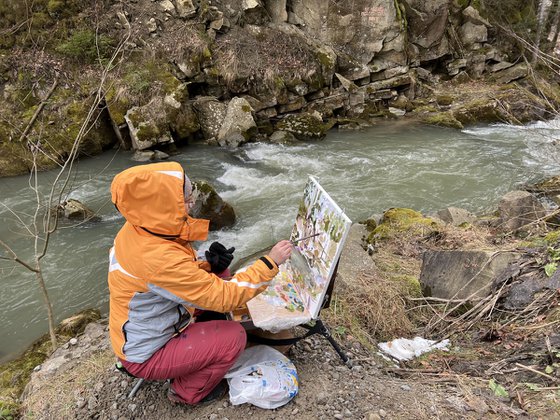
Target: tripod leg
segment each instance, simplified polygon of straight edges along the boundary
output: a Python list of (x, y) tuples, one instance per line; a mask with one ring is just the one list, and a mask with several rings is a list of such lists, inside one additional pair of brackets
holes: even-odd
[(340, 346), (332, 336), (328, 329), (320, 319), (315, 320), (320, 326), (318, 331), (322, 336), (326, 338), (335, 350), (345, 364), (351, 369), (351, 362), (347, 355), (344, 352)]

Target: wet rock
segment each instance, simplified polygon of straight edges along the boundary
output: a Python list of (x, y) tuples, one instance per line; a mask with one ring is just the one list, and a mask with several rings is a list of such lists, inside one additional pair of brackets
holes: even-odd
[(424, 252), (422, 267), (419, 281), (422, 287), (424, 295), (437, 297), (445, 299), (456, 299), (481, 298), (486, 296), (491, 292), (492, 282), (497, 277), (507, 268), (508, 264), (520, 256), (515, 253), (493, 253), (489, 251), (465, 251), (457, 250), (429, 251)]
[(511, 231), (515, 231), (532, 222), (545, 216), (546, 212), (542, 204), (530, 193), (526, 191), (511, 191), (502, 198), (498, 206), (500, 218), (500, 229), (507, 232)]
[(199, 180), (193, 182), (193, 195), (195, 198), (195, 202), (190, 212), (193, 217), (198, 218), (206, 219), (210, 220), (210, 230), (212, 231), (221, 229), (225, 227), (229, 227), (234, 225), (236, 218), (235, 213), (231, 205), (224, 201), (217, 193), (212, 185), (205, 181)]
[(155, 152), (150, 150), (144, 151), (138, 150), (134, 152), (134, 153), (131, 157), (132, 160), (138, 162), (146, 162), (151, 161), (155, 159)]
[(101, 317), (100, 311), (96, 309), (87, 309), (77, 314), (63, 320), (59, 325), (57, 329), (58, 333), (66, 335), (77, 335), (83, 332), (87, 325), (92, 322), (99, 320)]
[(96, 222), (101, 220), (100, 216), (96, 216), (94, 212), (85, 205), (79, 201), (74, 199), (70, 199), (58, 205), (58, 213), (59, 217), (63, 217), (67, 219), (81, 221), (89, 221)]
[(453, 207), (448, 207), (448, 208), (438, 211), (437, 215), (440, 219), (446, 223), (456, 226), (466, 223), (472, 223), (476, 220), (476, 216), (464, 209)]
[(276, 129), (292, 133), (298, 140), (318, 140), (325, 137), (327, 131), (330, 127), (322, 121), (321, 117), (316, 113), (304, 113), (297, 115), (288, 115), (276, 124)]
[(269, 140), (271, 143), (282, 144), (293, 144), (298, 142), (298, 141), (294, 136), (292, 133), (285, 131), (276, 131), (270, 136)]

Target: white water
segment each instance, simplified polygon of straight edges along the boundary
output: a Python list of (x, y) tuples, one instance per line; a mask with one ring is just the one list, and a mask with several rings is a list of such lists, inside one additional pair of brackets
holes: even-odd
[[(560, 173), (560, 147), (554, 143), (560, 138), (560, 120), (519, 127), (500, 125), (474, 127), (461, 131), (388, 122), (362, 132), (330, 132), (325, 141), (287, 146), (255, 143), (233, 150), (196, 146), (184, 148), (181, 154), (172, 158), (183, 164), (191, 179), (205, 178), (213, 183), (222, 197), (233, 204), (239, 219), (232, 229), (211, 234), (209, 241), (218, 239), (227, 246), (236, 246), (236, 256), (246, 256), (288, 235), (308, 175), (314, 175), (354, 222), (393, 207), (408, 207), (428, 213), (449, 206), (462, 207), (479, 214), (492, 211), (502, 195), (525, 182)], [(53, 236), (48, 255), (44, 261), (45, 275), (58, 320), (89, 306), (107, 310), (108, 295), (106, 283), (107, 257), (113, 238), (123, 221), (110, 202), (109, 186), (114, 174), (134, 164), (129, 153), (109, 153), (80, 162), (70, 197), (82, 201), (103, 216), (100, 223), (58, 230)], [(0, 302), (0, 360), (8, 358), (23, 349), (46, 330), (45, 312), (34, 277), (21, 268), (0, 260), (1, 297)], [(0, 179), (1, 203), (15, 210), (30, 212), (33, 208), (33, 196), (27, 184), (27, 177)], [(31, 243), (6, 208), (0, 205), (0, 239), (10, 244), (25, 259), (31, 256)], [(40, 174), (40, 181), (47, 185), (53, 174)]]

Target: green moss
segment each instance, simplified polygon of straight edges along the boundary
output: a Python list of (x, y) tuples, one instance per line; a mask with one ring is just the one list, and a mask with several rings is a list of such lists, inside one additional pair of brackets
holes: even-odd
[(380, 239), (386, 239), (397, 235), (404, 232), (409, 232), (415, 234), (425, 233), (426, 230), (430, 231), (434, 229), (437, 225), (433, 219), (425, 217), (420, 213), (411, 209), (401, 208), (393, 208), (386, 211), (383, 216), (381, 223), (372, 231), (367, 240), (370, 243)]
[[(423, 105), (416, 106), (414, 109), (414, 112), (419, 113), (424, 113), (428, 112), (432, 113), (434, 112), (438, 112), (438, 108), (436, 106), (427, 104), (423, 104)], [(413, 106), (415, 106), (414, 103)]]
[(143, 122), (139, 124), (138, 129), (136, 134), (138, 138), (138, 140), (143, 141), (152, 140), (160, 136), (160, 130), (155, 124), (151, 124)]
[(251, 107), (248, 105), (242, 105), (242, 111), (248, 113), (252, 112), (251, 111)]
[(393, 277), (393, 280), (398, 282), (402, 284), (403, 288), (403, 295), (410, 297), (422, 297), (422, 288), (418, 278), (410, 275), (400, 275)]
[(441, 94), (443, 95), (437, 95), (436, 98), (438, 105), (445, 106), (450, 105), (454, 100), (453, 96), (449, 95), (445, 95)]
[(367, 219), (364, 223), (368, 232), (370, 232), (374, 231), (377, 227), (378, 226), (376, 221), (373, 219)]
[(85, 30), (79, 30), (73, 33), (70, 38), (56, 47), (56, 51), (71, 59), (79, 62), (92, 63), (99, 59), (104, 60), (109, 57), (113, 49), (114, 41), (106, 35), (98, 35), (92, 30), (87, 29)]
[(560, 240), (560, 229), (553, 231), (544, 236), (544, 240), (546, 244), (551, 245), (558, 243)]
[(454, 114), (450, 112), (442, 112), (440, 113), (431, 114), (424, 116), (422, 120), (427, 124), (460, 129), (464, 128), (461, 122), (455, 118)]

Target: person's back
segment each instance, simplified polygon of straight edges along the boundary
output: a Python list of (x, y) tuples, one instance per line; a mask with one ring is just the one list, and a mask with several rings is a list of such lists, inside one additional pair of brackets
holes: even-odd
[(229, 321), (213, 321), (191, 324), (197, 309), (224, 312), (232, 310), (264, 290), (278, 270), (277, 266), (289, 256), (291, 246), (287, 240), (276, 245), (268, 256), (262, 257), (246, 271), (236, 275), (229, 281), (224, 281), (213, 272), (221, 272), (233, 257), (220, 243), (210, 248), (209, 261), (199, 261), (190, 241), (207, 239), (208, 221), (192, 218), (187, 214), (192, 188), (180, 165), (173, 162), (130, 167), (116, 176), (111, 186), (112, 200), (127, 221), (117, 235), (111, 253), (108, 279), (110, 292), (110, 331), (113, 350), (130, 374), (151, 379), (174, 379), (172, 389), (174, 400), (192, 404), (197, 403), (214, 388), (244, 348), (246, 339), (244, 330), (239, 324)]

